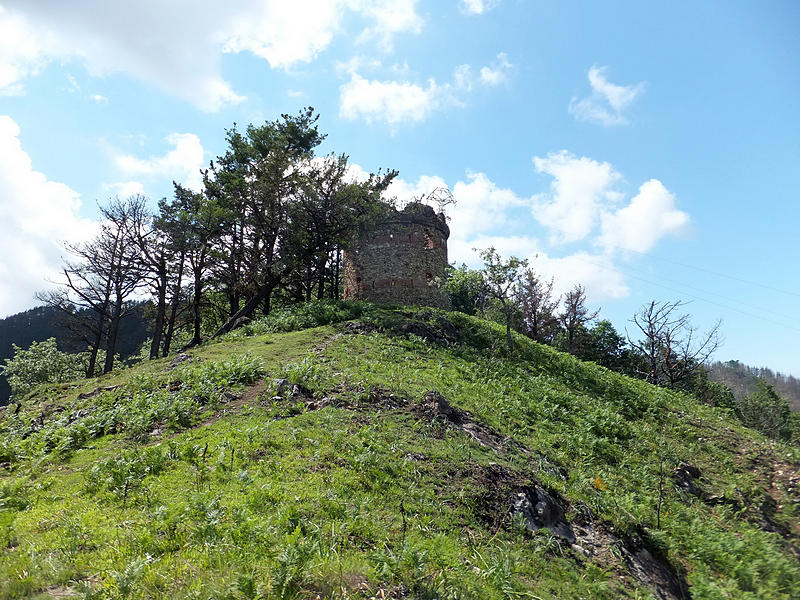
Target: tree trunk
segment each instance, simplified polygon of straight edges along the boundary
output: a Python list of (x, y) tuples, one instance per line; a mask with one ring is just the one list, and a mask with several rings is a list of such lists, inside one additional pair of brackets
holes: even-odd
[(246, 304), (213, 334), (212, 339), (216, 338), (230, 331), (237, 320), (243, 317), (249, 317), (258, 306), (259, 304), (263, 302), (268, 311), (270, 306), (271, 294), (278, 282), (271, 281), (260, 286), (255, 296), (245, 303)]
[(326, 252), (320, 259), (318, 266), (317, 283), (318, 287), (317, 294), (317, 299), (322, 300), (325, 296), (325, 291), (326, 269), (328, 256)]
[(202, 280), (202, 270), (196, 268), (194, 271), (194, 286), (193, 309), (193, 337), (189, 345), (194, 346), (201, 342), (201, 327), (202, 321), (201, 310)]
[(118, 294), (114, 305), (111, 318), (109, 324), (109, 328), (106, 343), (106, 354), (103, 372), (105, 375), (113, 370), (117, 338), (121, 316), (123, 298)]
[(94, 377), (95, 373), (97, 358), (102, 339), (103, 321), (103, 316), (99, 315), (95, 338), (91, 345), (89, 361), (87, 368), (86, 377), (90, 378)]
[(166, 265), (163, 255), (160, 260), (158, 278), (159, 276), (157, 308), (153, 332), (153, 337), (151, 342), (149, 358), (152, 360), (158, 357), (162, 339), (164, 322), (166, 311), (166, 292), (168, 283)]
[(335, 257), (333, 279), (333, 283), (331, 291), (331, 297), (338, 300), (340, 297), (339, 291), (340, 287), (340, 271), (341, 251), (339, 247), (337, 247), (335, 253)]
[(171, 343), (174, 332), (178, 309), (180, 301), (183, 272), (185, 267), (185, 252), (181, 249), (178, 271), (171, 302), (170, 316), (168, 322), (166, 335), (164, 341), (162, 356), (167, 357), (169, 353)]

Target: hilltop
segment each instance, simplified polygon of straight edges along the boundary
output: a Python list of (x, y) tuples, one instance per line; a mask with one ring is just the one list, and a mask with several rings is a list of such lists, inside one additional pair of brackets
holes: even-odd
[(790, 405), (793, 411), (800, 411), (800, 379), (792, 376), (774, 372), (770, 369), (763, 367), (757, 368), (733, 360), (724, 362), (713, 362), (709, 368), (709, 378), (722, 383), (730, 389), (739, 401), (757, 390), (759, 379), (772, 386)]
[(0, 598), (531, 598), (548, 599), (589, 598), (800, 598), (800, 450), (747, 429), (726, 409), (702, 405), (695, 398), (621, 375), (514, 334), (514, 352), (507, 352), (501, 326), (455, 312), (329, 301), (280, 311), (175, 357), (143, 362), (94, 380), (38, 387), (19, 406), (0, 408)]

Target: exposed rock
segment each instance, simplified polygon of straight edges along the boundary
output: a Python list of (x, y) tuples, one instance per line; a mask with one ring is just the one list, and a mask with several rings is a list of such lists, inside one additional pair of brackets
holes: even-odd
[(528, 531), (536, 531), (543, 528), (547, 528), (555, 534), (572, 544), (577, 540), (571, 526), (565, 520), (564, 510), (558, 500), (542, 487), (535, 484), (521, 491), (516, 492), (511, 498), (511, 509), (512, 517), (523, 520)]
[(121, 386), (117, 385), (113, 385), (111, 386), (102, 386), (96, 388), (90, 392), (82, 393), (78, 395), (78, 399), (88, 399), (96, 396), (104, 392), (116, 390)]
[(227, 390), (222, 393), (222, 402), (227, 403), (234, 402), (241, 399), (242, 396)]
[(623, 546), (622, 551), (624, 557), (633, 576), (650, 589), (658, 600), (681, 600), (685, 598), (690, 598), (686, 584), (680, 581), (667, 565), (653, 556), (645, 547), (632, 551)]
[(273, 388), (277, 397), (287, 397), (291, 389), (291, 384), (287, 379), (283, 378), (278, 378), (273, 381)]
[(452, 426), (463, 431), (482, 445), (499, 452), (504, 451), (507, 439), (486, 426), (477, 422), (470, 413), (452, 406), (439, 392), (432, 390), (425, 394), (419, 406), (419, 412), (430, 418), (441, 418)]
[(349, 321), (344, 324), (343, 328), (346, 333), (353, 334), (367, 334), (376, 332), (378, 329), (374, 325), (360, 321)]
[(460, 336), (456, 327), (446, 319), (439, 317), (434, 325), (429, 324), (418, 320), (409, 320), (402, 323), (396, 328), (396, 332), (405, 335), (415, 335), (424, 339), (429, 342), (441, 345), (446, 345), (460, 342)]
[(702, 493), (699, 487), (696, 485), (695, 480), (699, 478), (701, 474), (700, 470), (695, 466), (685, 461), (681, 461), (677, 467), (673, 471), (672, 476), (674, 481), (678, 488), (694, 496), (700, 497)]
[(184, 352), (180, 352), (175, 356), (169, 364), (166, 370), (171, 370), (175, 368), (180, 364), (184, 362), (191, 361), (192, 357), (188, 354)]

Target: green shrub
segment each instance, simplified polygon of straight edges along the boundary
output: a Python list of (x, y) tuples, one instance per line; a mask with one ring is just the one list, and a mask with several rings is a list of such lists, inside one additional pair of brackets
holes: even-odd
[(326, 299), (308, 302), (274, 310), (268, 316), (257, 319), (242, 328), (243, 332), (247, 335), (296, 331), (359, 318), (371, 306), (367, 303)]
[(791, 434), (791, 410), (789, 404), (775, 392), (771, 385), (759, 380), (757, 390), (739, 401), (738, 410), (741, 420), (746, 426), (751, 427), (772, 438), (789, 438)]
[(14, 356), (5, 361), (5, 365), (0, 367), (11, 388), (12, 396), (24, 395), (37, 385), (44, 383), (58, 383), (72, 381), (84, 377), (86, 369), (86, 356), (82, 354), (71, 354), (57, 350), (56, 339), (52, 337), (42, 342), (33, 341), (28, 349), (24, 349), (14, 344)]

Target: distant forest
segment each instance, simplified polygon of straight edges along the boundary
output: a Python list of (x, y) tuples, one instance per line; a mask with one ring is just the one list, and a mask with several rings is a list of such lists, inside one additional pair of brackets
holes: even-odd
[(709, 367), (709, 379), (725, 384), (733, 393), (737, 400), (741, 400), (746, 396), (755, 392), (758, 386), (758, 381), (762, 380), (773, 387), (777, 393), (791, 405), (793, 411), (800, 411), (800, 379), (792, 376), (774, 372), (768, 368), (762, 367), (754, 367), (743, 364), (738, 361), (733, 360), (724, 362), (714, 362)]
[[(56, 339), (59, 350), (66, 352), (77, 352), (85, 350), (86, 344), (68, 328), (68, 322), (64, 317), (64, 313), (55, 307), (41, 306), (8, 317), (0, 321), (0, 365), (14, 355), (13, 343), (22, 348), (28, 348), (32, 342), (45, 340), (52, 337)], [(148, 337), (147, 324), (144, 314), (145, 303), (141, 303), (135, 311), (123, 318), (120, 327), (120, 335), (116, 350), (123, 359), (134, 354)], [(0, 371), (0, 406), (7, 404), (10, 396), (10, 388), (4, 376)]]

